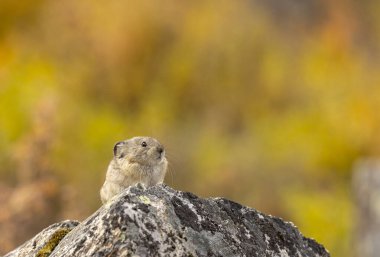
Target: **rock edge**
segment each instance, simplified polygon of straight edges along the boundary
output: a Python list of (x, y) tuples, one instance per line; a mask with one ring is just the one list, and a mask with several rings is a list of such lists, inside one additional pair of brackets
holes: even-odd
[[(147, 189), (137, 186), (131, 187), (104, 205), (86, 220), (80, 223), (76, 221), (64, 221), (50, 226), (22, 245), (3, 257), (44, 256), (58, 257), (65, 256), (201, 256), (270, 256), (291, 257), (295, 256), (306, 257), (326, 257), (330, 256), (326, 249), (314, 240), (304, 237), (292, 223), (283, 221), (282, 219), (267, 215), (224, 198), (200, 198), (192, 193), (177, 191), (165, 185), (159, 185)], [(56, 242), (52, 239), (57, 231), (62, 228), (71, 230)]]

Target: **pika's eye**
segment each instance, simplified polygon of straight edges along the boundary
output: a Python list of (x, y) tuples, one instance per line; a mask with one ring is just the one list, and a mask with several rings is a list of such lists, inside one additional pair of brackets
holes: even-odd
[(147, 147), (147, 144), (144, 140), (141, 144), (142, 147)]

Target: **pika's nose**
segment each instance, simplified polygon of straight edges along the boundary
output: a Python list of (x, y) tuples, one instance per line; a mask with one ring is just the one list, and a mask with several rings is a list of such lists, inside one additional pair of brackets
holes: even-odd
[(162, 147), (158, 147), (157, 150), (159, 154), (162, 154), (164, 150)]

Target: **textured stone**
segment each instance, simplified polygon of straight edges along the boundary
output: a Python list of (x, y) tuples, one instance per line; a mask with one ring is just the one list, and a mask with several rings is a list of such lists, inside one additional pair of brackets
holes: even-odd
[[(77, 221), (71, 221), (67, 220), (69, 221), (64, 221), (51, 225), (43, 230), (30, 240), (26, 242), (22, 245), (14, 250), (5, 255), (4, 257), (22, 257), (37, 256), (40, 251), (49, 246), (56, 246), (61, 238), (55, 236), (61, 233), (59, 232), (67, 231), (67, 232), (71, 231), (71, 230), (80, 223)], [(43, 256), (45, 255), (40, 255)]]
[[(313, 240), (304, 237), (292, 223), (285, 222), (278, 218), (266, 215), (255, 210), (222, 198), (201, 199), (191, 193), (176, 191), (165, 185), (158, 185), (145, 190), (139, 186), (132, 187), (114, 198), (91, 216), (77, 226), (60, 241), (51, 254), (52, 257), (73, 256), (234, 256), (277, 256), (281, 257), (306, 256), (316, 256), (325, 257), (329, 256), (328, 252), (319, 244)], [(38, 242), (40, 249), (45, 245)], [(7, 256), (18, 256), (13, 254)]]

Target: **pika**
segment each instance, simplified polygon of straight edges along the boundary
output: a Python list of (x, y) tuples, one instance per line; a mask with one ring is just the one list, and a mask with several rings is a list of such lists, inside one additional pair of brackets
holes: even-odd
[(116, 143), (113, 149), (113, 158), (108, 167), (105, 181), (100, 191), (101, 200), (104, 205), (108, 201), (113, 197), (121, 192), (128, 187), (140, 183), (147, 187), (162, 183), (166, 174), (168, 163), (165, 154), (164, 148), (156, 139), (149, 137), (133, 137), (133, 138)]

